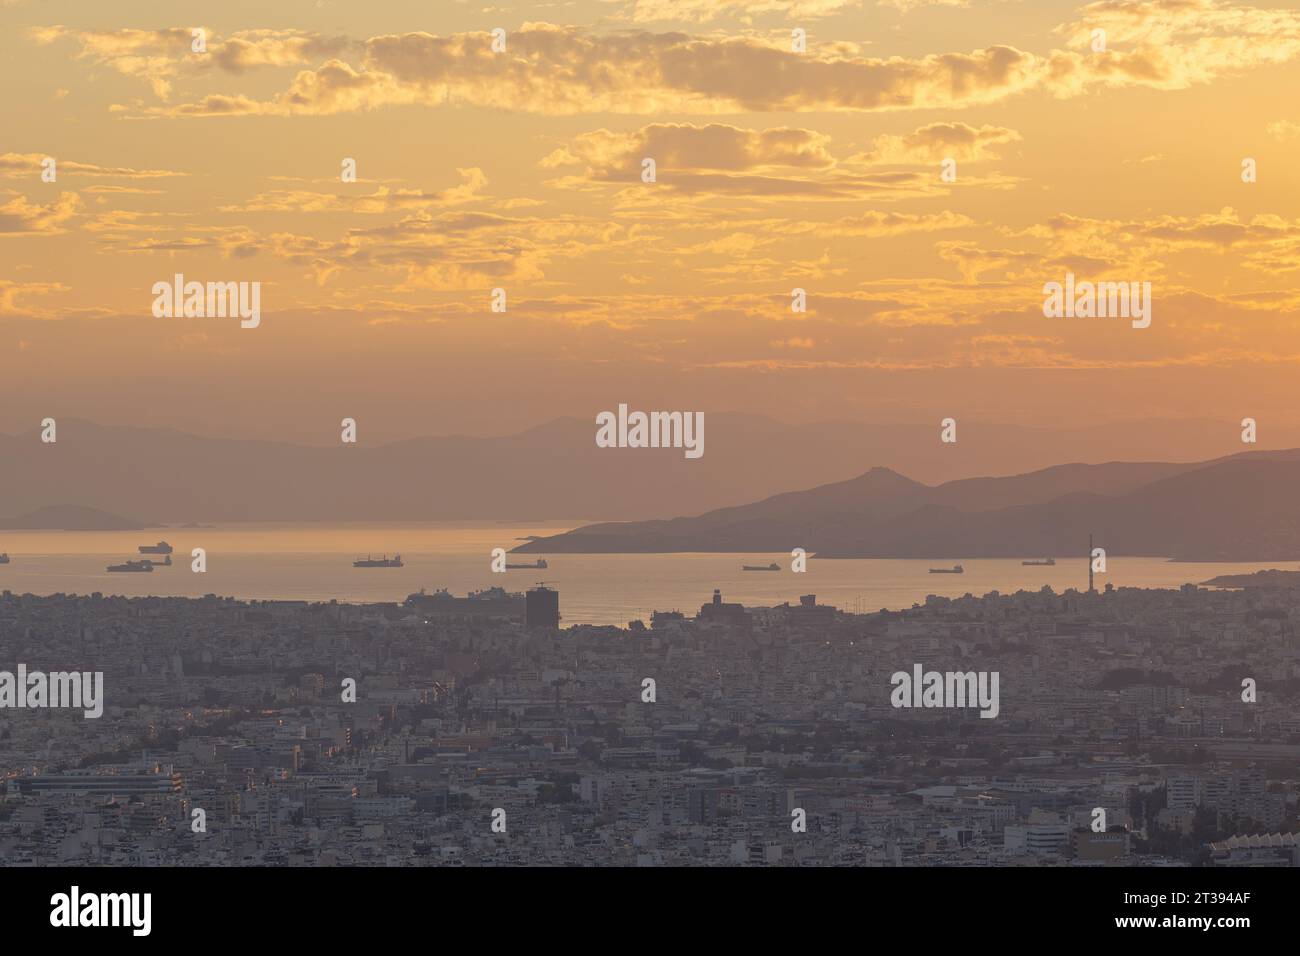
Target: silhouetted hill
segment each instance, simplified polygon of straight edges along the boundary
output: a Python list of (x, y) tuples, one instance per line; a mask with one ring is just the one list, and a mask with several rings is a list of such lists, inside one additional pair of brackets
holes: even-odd
[(148, 526), (141, 522), (89, 507), (65, 505), (43, 507), (14, 518), (0, 518), (0, 529), (13, 530), (53, 530), (86, 531), (139, 530)]
[(569, 533), (528, 542), (516, 550), (529, 553), (636, 552), (786, 552), (800, 546), (821, 557), (935, 558), (1064, 556), (1084, 554), (1089, 533), (1111, 554), (1166, 556), (1183, 560), (1263, 560), (1300, 558), (1300, 450), (1244, 453), (1203, 463), (1117, 463), (1059, 466), (1024, 475), (957, 481), (931, 488), (885, 469), (875, 469), (855, 479), (773, 497), (747, 505), (716, 510), (693, 518), (586, 526)]
[(1201, 583), (1205, 586), (1227, 588), (1300, 588), (1300, 570), (1267, 569), (1255, 572), (1252, 574), (1220, 575)]

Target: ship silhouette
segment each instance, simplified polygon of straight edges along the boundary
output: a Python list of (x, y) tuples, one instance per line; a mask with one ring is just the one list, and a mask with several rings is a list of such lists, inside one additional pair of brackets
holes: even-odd
[(1050, 557), (1039, 560), (1025, 560), (1021, 562), (1023, 566), (1055, 566), (1056, 563), (1054, 558)]
[(964, 568), (960, 563), (950, 568), (930, 568), (928, 573), (935, 574), (960, 574), (964, 573)]
[(549, 567), (548, 562), (544, 559), (538, 559), (534, 564), (511, 564), (507, 563), (505, 566), (506, 570), (544, 569)]
[(762, 566), (742, 565), (742, 571), (780, 571), (780, 565), (774, 562), (766, 566)]
[(140, 554), (155, 554), (168, 555), (173, 552), (173, 547), (163, 539), (154, 545), (139, 546), (138, 550)]
[(107, 566), (107, 572), (152, 572), (154, 569), (154, 562), (146, 559), (135, 561), (128, 560), (124, 564), (114, 565)]
[(353, 566), (359, 568), (387, 568), (391, 567), (398, 568), (403, 567), (400, 554), (396, 554), (392, 559), (388, 559), (386, 555), (380, 559), (374, 559), (369, 555), (364, 559), (359, 559), (353, 562)]

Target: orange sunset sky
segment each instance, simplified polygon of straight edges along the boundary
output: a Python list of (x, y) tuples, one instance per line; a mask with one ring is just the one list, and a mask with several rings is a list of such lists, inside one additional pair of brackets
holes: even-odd
[[(443, 433), (494, 434), (616, 407), (752, 411), (788, 421), (935, 422), (942, 417), (1061, 426), (1183, 416), (1300, 425), (1300, 10), (1279, 2), (988, 0), (594, 0), (486, 5), (478, 2), (74, 2), (0, 1), (0, 431), (31, 430), (48, 414), (244, 437), (335, 440), (340, 416), (358, 416), (374, 440)], [(1070, 271), (1081, 279), (1152, 282), (1153, 324), (1139, 331), (1123, 319), (1044, 318), (1042, 286)], [(261, 327), (221, 318), (154, 318), (150, 287), (180, 271), (188, 280), (261, 282)], [(507, 290), (508, 312), (490, 312), (491, 288)], [(807, 313), (790, 312), (792, 288), (807, 289)], [(357, 160), (358, 182), (339, 181), (345, 157)], [(642, 158), (655, 158), (658, 182), (641, 182)], [(490, 30), (506, 29), (506, 52), (492, 53)], [(807, 52), (791, 51), (793, 28), (807, 30)], [(57, 181), (41, 181), (43, 158), (57, 159)], [(957, 160), (957, 181), (941, 181), (943, 159)], [(1244, 158), (1256, 160), (1258, 182), (1242, 182)], [(190, 49), (196, 27), (206, 31), (206, 53)], [(1106, 51), (1093, 51), (1092, 30), (1106, 30)]]

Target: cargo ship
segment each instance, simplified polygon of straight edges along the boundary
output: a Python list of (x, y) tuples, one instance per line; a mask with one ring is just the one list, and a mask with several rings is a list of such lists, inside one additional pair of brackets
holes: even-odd
[(1042, 560), (1025, 560), (1021, 562), (1023, 566), (1055, 566), (1056, 563), (1054, 558), (1050, 558), (1040, 559)]
[(386, 555), (380, 559), (374, 559), (369, 555), (364, 559), (359, 559), (353, 562), (353, 566), (357, 568), (398, 568), (403, 567), (400, 554), (396, 554), (392, 559), (388, 559)]
[(548, 562), (544, 559), (538, 559), (534, 564), (511, 564), (507, 563), (505, 566), (506, 570), (519, 570), (546, 569), (549, 567)]
[(762, 566), (742, 565), (742, 571), (780, 571), (780, 565), (774, 562), (766, 566)]
[(929, 569), (929, 573), (934, 574), (960, 574), (964, 573), (964, 569), (962, 565), (958, 564), (950, 568), (933, 568)]
[(147, 560), (131, 561), (129, 560), (123, 564), (115, 565), (111, 565), (107, 567), (107, 572), (152, 572), (154, 569), (154, 564), (151, 560)]
[(0, 564), (6, 564), (10, 563), (10, 559), (7, 553), (0, 553)]
[(503, 587), (495, 586), (482, 591), (471, 592), (465, 597), (455, 597), (444, 588), (430, 594), (423, 589), (406, 597), (404, 605), (413, 610), (429, 616), (441, 615), (487, 617), (505, 617), (524, 618), (526, 609), (526, 596), (522, 593), (505, 591)]
[(168, 555), (173, 552), (173, 547), (165, 541), (160, 541), (154, 545), (139, 546), (138, 550), (140, 554), (153, 554)]

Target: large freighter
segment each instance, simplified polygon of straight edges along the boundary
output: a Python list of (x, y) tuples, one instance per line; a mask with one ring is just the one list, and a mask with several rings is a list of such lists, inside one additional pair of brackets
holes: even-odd
[(484, 590), (472, 592), (466, 597), (455, 597), (443, 588), (431, 594), (423, 590), (408, 596), (404, 603), (406, 607), (426, 615), (523, 618), (526, 610), (526, 596), (522, 593), (506, 591), (498, 585)]
[(958, 564), (950, 568), (930, 568), (928, 573), (935, 574), (960, 574), (964, 573), (964, 569), (962, 565)]
[(397, 554), (391, 560), (385, 556), (380, 559), (374, 559), (369, 555), (364, 559), (359, 559), (353, 562), (353, 566), (357, 568), (399, 568), (404, 566), (401, 560), (401, 555)]
[(538, 559), (534, 564), (512, 564), (506, 563), (505, 570), (525, 570), (548, 569), (548, 562), (544, 559)]
[(173, 552), (173, 547), (164, 540), (154, 545), (139, 546), (138, 550), (140, 554), (153, 554), (168, 555)]
[(154, 569), (154, 564), (150, 559), (135, 561), (128, 561), (123, 564), (115, 565), (111, 565), (107, 567), (107, 572), (152, 572)]

